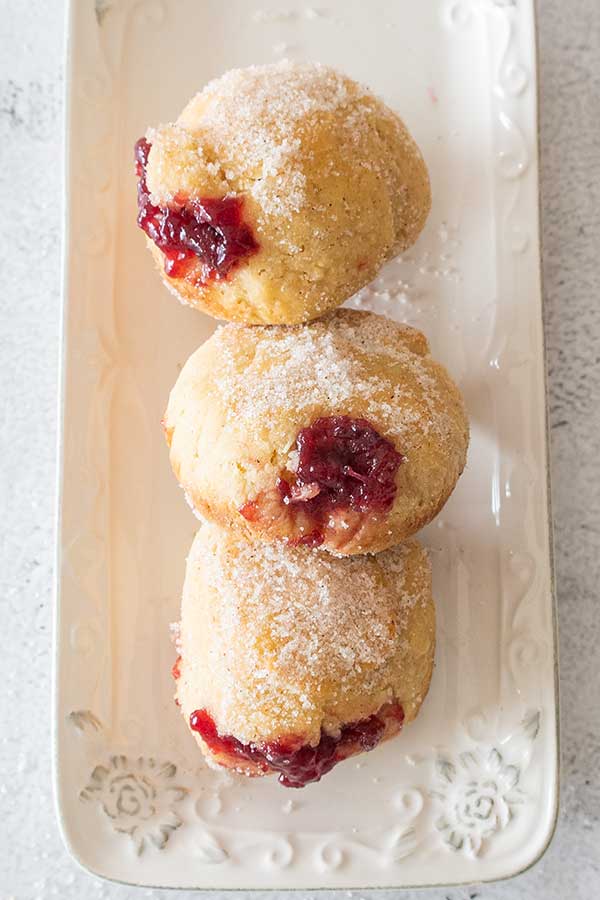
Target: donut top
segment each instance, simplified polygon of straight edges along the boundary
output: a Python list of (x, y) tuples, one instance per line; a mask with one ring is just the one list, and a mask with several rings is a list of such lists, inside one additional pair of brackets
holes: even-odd
[[(229, 646), (233, 645), (243, 629), (244, 641), (257, 666), (257, 682), (267, 678), (272, 667), (264, 664), (276, 660), (278, 675), (291, 684), (304, 682), (307, 672), (316, 672), (343, 685), (346, 678), (358, 669), (379, 669), (396, 650), (397, 635), (406, 624), (407, 612), (420, 598), (405, 591), (403, 583), (404, 561), (410, 550), (403, 546), (386, 560), (391, 578), (386, 590), (381, 591), (381, 573), (379, 568), (359, 559), (341, 563), (315, 551), (292, 553), (281, 544), (255, 546), (241, 540), (237, 545), (235, 559), (225, 558), (219, 551), (203, 559), (208, 585), (219, 592), (223, 607), (221, 639)], [(268, 635), (272, 648), (265, 648), (263, 641)]]
[[(341, 559), (303, 548), (291, 550), (280, 544), (252, 543), (205, 524), (200, 530), (190, 554), (183, 598), (180, 649), (182, 660), (178, 691), (184, 715), (206, 707), (221, 734), (231, 734), (241, 741), (269, 740), (285, 735), (300, 735), (304, 741), (318, 741), (323, 727), (336, 729), (341, 723), (366, 718), (391, 699), (395, 688), (404, 687), (406, 696), (398, 696), (409, 719), (422, 686), (415, 674), (415, 659), (424, 636), (409, 624), (416, 608), (431, 603), (429, 566), (425, 554), (414, 541), (379, 555)], [(429, 651), (432, 638), (428, 633), (421, 651)]]
[(464, 465), (469, 427), (461, 395), (445, 370), (429, 356), (426, 338), (418, 331), (370, 313), (343, 309), (307, 325), (282, 327), (228, 325), (218, 331), (189, 358), (171, 392), (163, 424), (174, 472), (196, 509), (211, 520), (276, 539), (295, 541), (311, 535), (311, 543), (342, 554), (384, 549), (394, 543), (396, 525), (400, 541), (416, 530), (447, 496)]
[[(396, 119), (369, 90), (330, 68), (317, 63), (296, 63), (285, 60), (274, 64), (235, 69), (210, 82), (188, 104), (176, 124), (148, 130), (147, 139), (159, 149), (152, 156), (149, 184), (158, 205), (173, 200), (200, 167), (204, 171), (204, 183), (212, 183), (215, 194), (222, 195), (243, 190), (255, 199), (265, 215), (288, 218), (301, 210), (306, 199), (306, 139), (325, 117), (334, 115), (341, 143), (354, 148), (361, 157), (361, 165), (377, 169), (393, 190), (391, 178), (382, 158), (371, 158), (362, 153), (363, 140), (373, 131), (373, 113)], [(322, 162), (333, 170), (337, 162), (333, 158)]]
[[(421, 333), (383, 317), (349, 310), (341, 310), (312, 323), (280, 329), (265, 327), (224, 326), (212, 337), (220, 365), (210, 374), (214, 390), (229, 403), (228, 426), (256, 433), (273, 418), (284, 417), (301, 422), (300, 410), (326, 410), (331, 414), (344, 414), (352, 397), (360, 397), (363, 417), (375, 424), (380, 432), (400, 439), (398, 445), (402, 453), (414, 443), (416, 438), (432, 430), (443, 436), (449, 428), (448, 411), (441, 395), (437, 368), (429, 356), (426, 339)], [(297, 451), (290, 446), (292, 471), (297, 468)], [(402, 404), (402, 392), (412, 392), (413, 403)], [(414, 403), (414, 392), (427, 411), (427, 416)]]

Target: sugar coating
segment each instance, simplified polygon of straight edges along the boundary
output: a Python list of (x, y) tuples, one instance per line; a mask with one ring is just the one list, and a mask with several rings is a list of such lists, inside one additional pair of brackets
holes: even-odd
[[(449, 430), (449, 414), (442, 400), (443, 387), (432, 367), (425, 340), (413, 329), (377, 315), (358, 318), (351, 314), (340, 313), (306, 325), (279, 329), (255, 328), (250, 335), (255, 345), (252, 361), (241, 366), (238, 349), (249, 333), (242, 326), (220, 327), (214, 339), (218, 346), (219, 367), (212, 376), (215, 390), (223, 398), (227, 397), (231, 410), (230, 421), (233, 428), (255, 428), (267, 418), (306, 408), (327, 408), (330, 414), (344, 413), (349, 397), (358, 394), (365, 405), (367, 417), (377, 421), (386, 436), (397, 436), (405, 456), (414, 440), (415, 431), (423, 434), (432, 430), (442, 437)], [(423, 416), (415, 406), (402, 404), (403, 386), (394, 387), (389, 377), (395, 368), (409, 374), (429, 415)], [(261, 371), (260, 380), (250, 377), (253, 369)], [(376, 369), (371, 365), (374, 359), (379, 361)]]
[[(430, 206), (429, 179), (419, 150), (400, 118), (364, 87), (332, 69), (316, 63), (282, 62), (233, 70), (212, 81), (190, 101), (175, 123), (147, 129), (151, 146), (146, 177), (153, 202), (161, 207), (186, 198), (242, 196), (245, 216), (261, 248), (225, 280), (199, 284), (194, 268), (183, 278), (164, 278), (183, 300), (222, 318), (251, 323), (277, 323), (306, 321), (340, 304), (369, 281), (387, 258), (413, 244), (422, 228)], [(160, 266), (163, 255), (150, 241), (149, 246)]]
[(402, 701), (407, 719), (413, 718), (428, 686), (433, 656), (434, 635), (429, 563), (423, 550), (413, 541), (378, 556), (340, 559), (314, 551), (246, 541), (206, 523), (199, 531), (189, 556), (183, 597), (181, 629), (181, 677), (178, 683), (178, 697), (186, 718), (194, 709), (207, 708), (223, 733), (233, 734), (245, 742), (296, 733), (317, 740), (322, 727), (333, 732), (342, 724), (369, 716), (390, 699)]
[[(176, 157), (179, 175), (202, 162), (227, 194), (236, 194), (240, 179), (248, 192), (254, 196), (267, 216), (290, 217), (301, 210), (306, 199), (303, 149), (304, 140), (324, 116), (344, 110), (344, 116), (339, 126), (358, 149), (372, 128), (372, 105), (380, 103), (368, 89), (358, 85), (335, 70), (318, 63), (299, 63), (282, 60), (277, 63), (231, 70), (211, 81), (192, 100), (176, 125), (147, 130), (147, 136), (151, 143), (164, 140), (178, 151), (176, 155), (171, 152), (157, 163)], [(186, 128), (198, 106), (202, 109), (202, 126), (191, 130)], [(381, 174), (386, 175), (381, 160), (376, 158), (360, 160), (363, 166), (381, 168)], [(153, 181), (157, 186), (163, 182), (164, 169), (153, 169)], [(153, 194), (156, 202), (174, 198), (175, 192)], [(328, 164), (334, 168), (336, 160), (330, 159)]]
[[(433, 517), (450, 494), (465, 463), (469, 427), (461, 395), (443, 367), (430, 358), (426, 338), (416, 330), (374, 314), (343, 309), (309, 324), (284, 328), (223, 326), (188, 360), (173, 390), (165, 417), (173, 467), (192, 504), (205, 517), (238, 530), (254, 529), (266, 538), (296, 539), (295, 523), (282, 512), (279, 495), (272, 493), (282, 472), (295, 472), (297, 434), (320, 417), (340, 415), (366, 419), (404, 457), (396, 476), (396, 498), (388, 514), (377, 522), (352, 520), (338, 512), (328, 527), (324, 547), (344, 554), (382, 550), (405, 539)], [(258, 500), (267, 508), (261, 522), (247, 524), (238, 512), (245, 502)]]

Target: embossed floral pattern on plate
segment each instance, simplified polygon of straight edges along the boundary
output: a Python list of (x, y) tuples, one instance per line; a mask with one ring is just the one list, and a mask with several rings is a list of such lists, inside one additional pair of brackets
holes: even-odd
[(158, 763), (153, 759), (140, 758), (131, 762), (125, 755), (112, 756), (106, 765), (97, 765), (91, 773), (89, 782), (80, 793), (81, 802), (96, 801), (106, 816), (111, 820), (114, 830), (130, 837), (138, 854), (142, 853), (148, 845), (162, 850), (166, 845), (172, 832), (182, 826), (182, 820), (175, 809), (188, 793), (188, 789), (174, 783), (177, 768), (173, 763)]

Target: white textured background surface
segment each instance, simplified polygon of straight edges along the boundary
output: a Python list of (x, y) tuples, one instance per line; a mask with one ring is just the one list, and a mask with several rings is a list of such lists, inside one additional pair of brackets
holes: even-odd
[[(0, 497), (3, 525), (0, 568), (2, 616), (0, 762), (0, 900), (60, 897), (64, 900), (160, 898), (169, 894), (105, 884), (80, 871), (63, 850), (55, 822), (50, 775), (50, 685), (52, 586), (61, 208), (61, 146), (63, 74), (63, 4), (58, 0), (0, 0), (0, 260), (3, 322), (0, 332), (3, 458)], [(597, 0), (539, 0), (544, 261), (554, 506), (560, 630), (563, 767), (561, 813), (556, 838), (543, 860), (531, 872), (504, 884), (462, 890), (421, 892), (423, 900), (470, 898), (566, 900), (600, 896), (600, 629), (596, 598), (600, 576), (600, 404), (600, 73), (600, 7)]]

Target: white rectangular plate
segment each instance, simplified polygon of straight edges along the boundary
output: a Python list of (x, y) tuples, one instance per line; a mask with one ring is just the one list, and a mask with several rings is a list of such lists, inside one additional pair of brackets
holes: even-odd
[[(266, 0), (264, 9), (244, 0), (89, 0), (72, 3), (70, 20), (68, 198), (65, 281), (64, 412), (57, 633), (57, 786), (62, 826), (69, 848), (84, 866), (106, 877), (143, 885), (226, 888), (399, 887), (492, 880), (519, 872), (540, 857), (553, 831), (557, 802), (556, 667), (548, 505), (543, 347), (539, 261), (535, 35), (533, 0), (339, 0), (313, 9), (296, 0)], [(273, 779), (249, 781), (207, 770), (172, 701), (170, 621), (176, 620), (185, 559), (196, 525), (171, 474), (159, 424), (170, 388), (188, 354), (211, 333), (213, 320), (177, 305), (161, 284), (136, 226), (132, 144), (150, 124), (172, 119), (203, 82), (230, 67), (274, 60), (283, 54), (328, 62), (369, 85), (402, 114), (424, 152), (432, 175), (433, 209), (424, 233), (415, 247), (352, 301), (420, 327), (464, 390), (473, 426), (469, 465), (452, 499), (422, 537), (431, 550), (439, 622), (437, 668), (422, 715), (400, 738), (335, 770), (324, 781), (297, 792), (283, 790)]]

